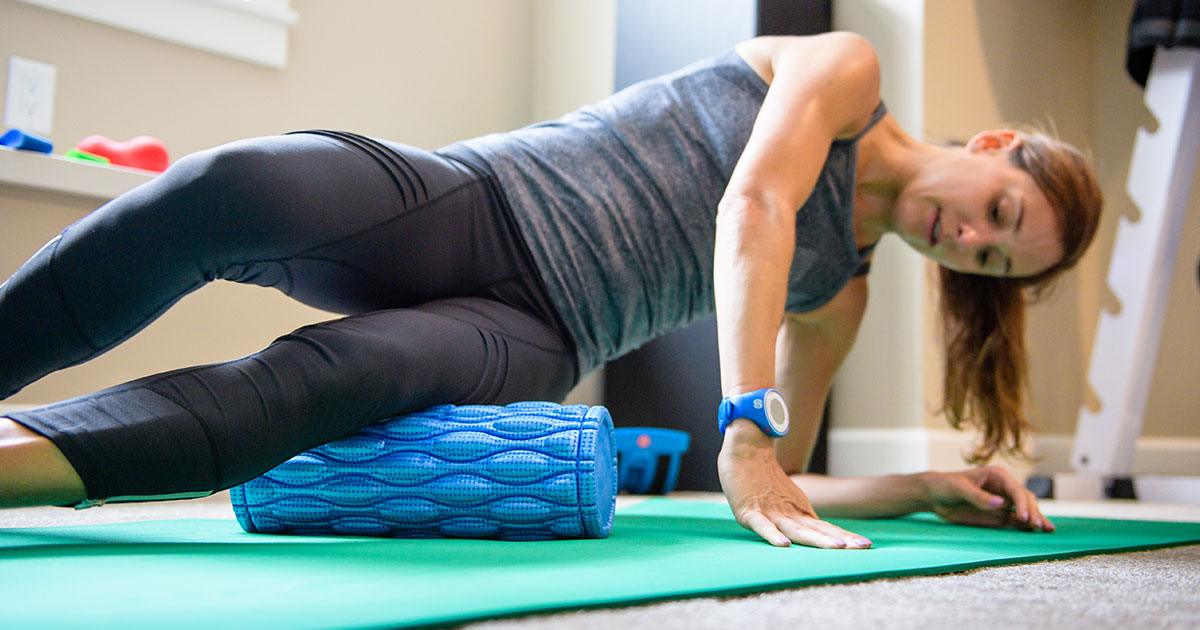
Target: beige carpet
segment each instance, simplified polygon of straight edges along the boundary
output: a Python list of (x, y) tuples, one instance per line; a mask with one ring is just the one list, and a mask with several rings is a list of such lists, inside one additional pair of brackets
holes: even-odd
[[(466, 625), (471, 630), (578, 628), (738, 628), (926, 628), (1012, 629), (1047, 628), (1200, 628), (1200, 545), (1159, 550), (1108, 555), (977, 570), (956, 574), (790, 589), (742, 597), (693, 599), (648, 605), (536, 616)], [(200, 500), (116, 505), (81, 511), (53, 508), (37, 508), (0, 511), (0, 527), (35, 527), (174, 518), (233, 518), (226, 494)], [(1042, 504), (1047, 515), (1193, 521), (1200, 522), (1200, 506), (1137, 503), (1124, 501), (1077, 503), (1047, 501)], [(721, 495), (677, 493), (682, 498), (722, 501)], [(640, 498), (621, 496), (618, 507), (636, 503)]]

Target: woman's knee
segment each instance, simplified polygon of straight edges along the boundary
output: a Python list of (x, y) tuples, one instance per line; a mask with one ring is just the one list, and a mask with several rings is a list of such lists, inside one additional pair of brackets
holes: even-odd
[(268, 146), (276, 137), (267, 137), (240, 139), (197, 151), (184, 156), (171, 165), (162, 175), (174, 177), (184, 184), (205, 184), (237, 187), (264, 171), (269, 169), (274, 158)]
[(142, 234), (171, 244), (178, 251), (194, 254), (215, 248), (238, 236), (238, 225), (252, 208), (258, 207), (268, 196), (276, 193), (271, 186), (261, 186), (256, 192), (250, 177), (264, 177), (252, 173), (265, 170), (268, 162), (252, 142), (240, 141), (189, 154), (181, 158), (148, 184), (133, 190), (97, 212), (107, 223), (127, 234)]
[(189, 154), (170, 166), (161, 176), (177, 194), (188, 198), (187, 211), (202, 212), (206, 221), (234, 220), (245, 217), (248, 210), (260, 209), (276, 204), (274, 200), (288, 192), (287, 180), (295, 176), (288, 172), (300, 166), (295, 163), (283, 163), (279, 155), (271, 147), (275, 138), (265, 137), (239, 140)]
[(188, 241), (187, 246), (201, 251), (204, 268), (219, 274), (221, 265), (250, 260), (263, 260), (285, 257), (308, 245), (310, 241), (326, 237), (307, 225), (302, 215), (307, 212), (326, 212), (330, 203), (329, 199), (320, 198), (310, 181), (318, 177), (315, 171), (320, 168), (322, 146), (308, 146), (293, 136), (269, 136), (234, 141), (190, 154), (180, 159), (161, 175), (160, 198), (156, 200), (155, 211), (173, 216)]
[(503, 304), (476, 298), (458, 298), (427, 303), (414, 308), (377, 311), (303, 327), (278, 339), (272, 345), (282, 361), (293, 367), (328, 376), (332, 391), (360, 391), (360, 403), (381, 417), (410, 412), (437, 404), (501, 404), (523, 400), (561, 400), (573, 384), (574, 360), (563, 344), (540, 320)]

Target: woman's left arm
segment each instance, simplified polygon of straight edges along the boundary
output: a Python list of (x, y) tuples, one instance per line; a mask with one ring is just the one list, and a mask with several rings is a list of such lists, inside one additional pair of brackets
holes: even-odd
[(889, 475), (874, 477), (843, 478), (809, 474), (791, 475), (792, 480), (805, 489), (815, 508), (826, 517), (860, 518), (890, 518), (920, 511), (933, 511), (947, 521), (960, 524), (989, 527), (1015, 527), (1029, 530), (1051, 532), (1055, 525), (1041, 513), (1035, 496), (1010, 473), (1001, 466), (984, 466), (957, 472), (928, 472), (904, 475)]

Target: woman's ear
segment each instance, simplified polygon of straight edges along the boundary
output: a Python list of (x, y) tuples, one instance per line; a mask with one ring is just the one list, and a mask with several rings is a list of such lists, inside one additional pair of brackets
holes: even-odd
[(1020, 146), (1022, 142), (1020, 134), (1016, 130), (1006, 129), (980, 131), (967, 143), (966, 147), (969, 152), (985, 152), (1014, 150)]

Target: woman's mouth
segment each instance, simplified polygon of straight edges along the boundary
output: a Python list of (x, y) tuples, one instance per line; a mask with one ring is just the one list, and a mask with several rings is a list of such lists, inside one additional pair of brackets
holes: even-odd
[(941, 210), (940, 206), (935, 206), (933, 217), (933, 220), (929, 228), (928, 236), (928, 240), (930, 247), (934, 247), (938, 243), (940, 236), (940, 230)]

